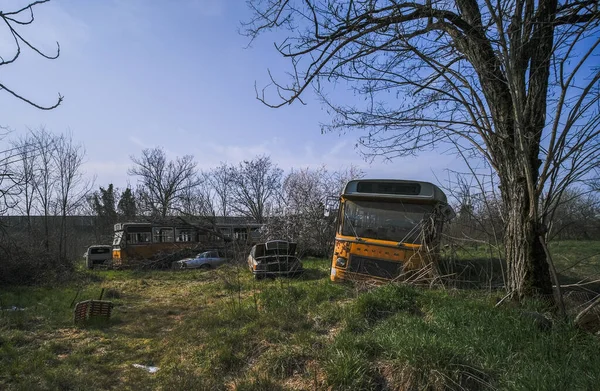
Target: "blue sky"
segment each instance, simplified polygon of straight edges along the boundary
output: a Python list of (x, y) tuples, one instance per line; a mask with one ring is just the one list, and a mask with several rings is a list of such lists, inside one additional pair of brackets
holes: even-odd
[[(136, 179), (127, 176), (131, 155), (139, 155), (143, 148), (162, 146), (171, 157), (193, 154), (200, 169), (207, 170), (223, 162), (235, 164), (260, 154), (269, 155), (278, 166), (285, 169), (325, 165), (331, 170), (341, 169), (353, 164), (362, 168), (369, 177), (420, 179), (434, 181), (447, 175), (445, 169), (457, 163), (455, 157), (434, 152), (423, 153), (417, 158), (396, 159), (392, 162), (365, 162), (354, 146), (359, 134), (321, 134), (319, 123), (328, 122), (328, 115), (310, 92), (305, 98), (307, 105), (297, 104), (278, 109), (270, 109), (256, 100), (254, 85), (263, 86), (268, 82), (267, 68), (282, 76), (290, 64), (278, 55), (273, 46), (274, 36), (264, 36), (247, 49), (248, 38), (239, 35), (240, 21), (249, 19), (250, 14), (243, 0), (108, 0), (102, 1), (55, 0), (35, 8), (36, 22), (20, 31), (40, 48), (52, 54), (57, 40), (61, 46), (61, 56), (52, 62), (25, 50), (16, 64), (1, 67), (0, 81), (40, 104), (52, 104), (59, 92), (66, 97), (60, 107), (51, 111), (38, 111), (0, 91), (1, 124), (13, 129), (12, 137), (42, 125), (55, 133), (70, 131), (75, 140), (84, 144), (87, 156), (84, 170), (89, 177), (95, 177), (96, 187), (112, 183), (121, 188)], [(5, 57), (12, 51), (3, 29), (0, 33), (0, 53)], [(335, 94), (345, 94), (344, 87), (338, 86)]]

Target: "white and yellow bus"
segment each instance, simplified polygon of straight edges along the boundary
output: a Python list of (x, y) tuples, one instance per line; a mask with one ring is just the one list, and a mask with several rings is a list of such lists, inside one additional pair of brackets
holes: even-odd
[(348, 182), (340, 197), (335, 243), (331, 269), (331, 280), (374, 280), (387, 281), (397, 279), (420, 270), (427, 270), (428, 266), (438, 261), (442, 226), (444, 222), (455, 215), (443, 191), (435, 185), (427, 182), (404, 180), (391, 180), (361, 179)]
[(181, 220), (175, 218), (162, 221), (117, 223), (114, 227), (114, 235), (112, 247), (112, 261), (114, 266), (119, 267), (136, 266), (140, 261), (163, 260), (165, 262), (156, 262), (156, 267), (171, 267), (171, 258), (191, 256), (206, 249), (223, 248), (234, 242), (238, 245), (251, 245), (256, 243), (261, 225), (252, 223), (219, 223), (210, 225), (200, 223), (192, 225)]

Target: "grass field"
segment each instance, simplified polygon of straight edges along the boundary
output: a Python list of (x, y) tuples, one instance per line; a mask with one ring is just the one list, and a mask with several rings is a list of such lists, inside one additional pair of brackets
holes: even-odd
[[(448, 285), (453, 287), (498, 289), (504, 285), (503, 273), (507, 270), (502, 259), (502, 249), (496, 246), (480, 245), (466, 245), (444, 250), (443, 255), (445, 260), (442, 264), (442, 274), (448, 275)], [(600, 241), (564, 241), (550, 243), (549, 248), (561, 285), (568, 285), (579, 284), (581, 290), (589, 290), (600, 293)]]
[[(85, 390), (98, 389), (153, 390), (491, 390), (597, 390), (600, 383), (600, 339), (575, 329), (568, 321), (556, 321), (550, 330), (542, 329), (522, 311), (548, 311), (539, 301), (519, 306), (493, 307), (504, 292), (491, 290), (422, 289), (394, 284), (374, 289), (366, 286), (330, 283), (328, 260), (309, 260), (305, 262), (306, 273), (301, 278), (254, 281), (245, 267), (227, 266), (214, 271), (162, 271), (146, 272), (124, 271), (82, 271), (74, 283), (58, 287), (16, 287), (0, 291), (0, 390)], [(578, 242), (553, 246), (553, 257), (564, 267), (580, 262), (563, 274), (574, 280), (596, 274), (600, 268), (598, 243)], [(76, 327), (72, 320), (72, 302), (98, 297), (104, 287), (104, 298), (116, 304), (110, 324)], [(133, 364), (159, 367), (155, 374)]]

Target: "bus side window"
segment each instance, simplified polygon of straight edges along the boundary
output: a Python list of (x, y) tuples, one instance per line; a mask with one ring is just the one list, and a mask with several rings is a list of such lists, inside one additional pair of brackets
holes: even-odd
[(149, 232), (129, 232), (127, 235), (127, 243), (134, 244), (143, 243), (147, 243), (151, 241), (151, 233)]
[(173, 228), (160, 227), (156, 227), (155, 229), (154, 227), (154, 242), (158, 243), (165, 242), (173, 242), (174, 240), (174, 235)]
[(189, 242), (194, 241), (193, 236), (194, 236), (192, 231), (188, 229), (186, 229), (176, 228), (175, 231), (176, 235), (175, 236), (175, 241), (180, 242)]

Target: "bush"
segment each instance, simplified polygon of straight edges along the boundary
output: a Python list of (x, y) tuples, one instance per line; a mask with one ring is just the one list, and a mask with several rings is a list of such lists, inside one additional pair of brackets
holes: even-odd
[(25, 248), (12, 243), (4, 244), (0, 249), (0, 285), (32, 285), (58, 281), (63, 281), (71, 277), (74, 270), (74, 266), (72, 262), (66, 259), (61, 259), (56, 255), (43, 249), (33, 248)]

